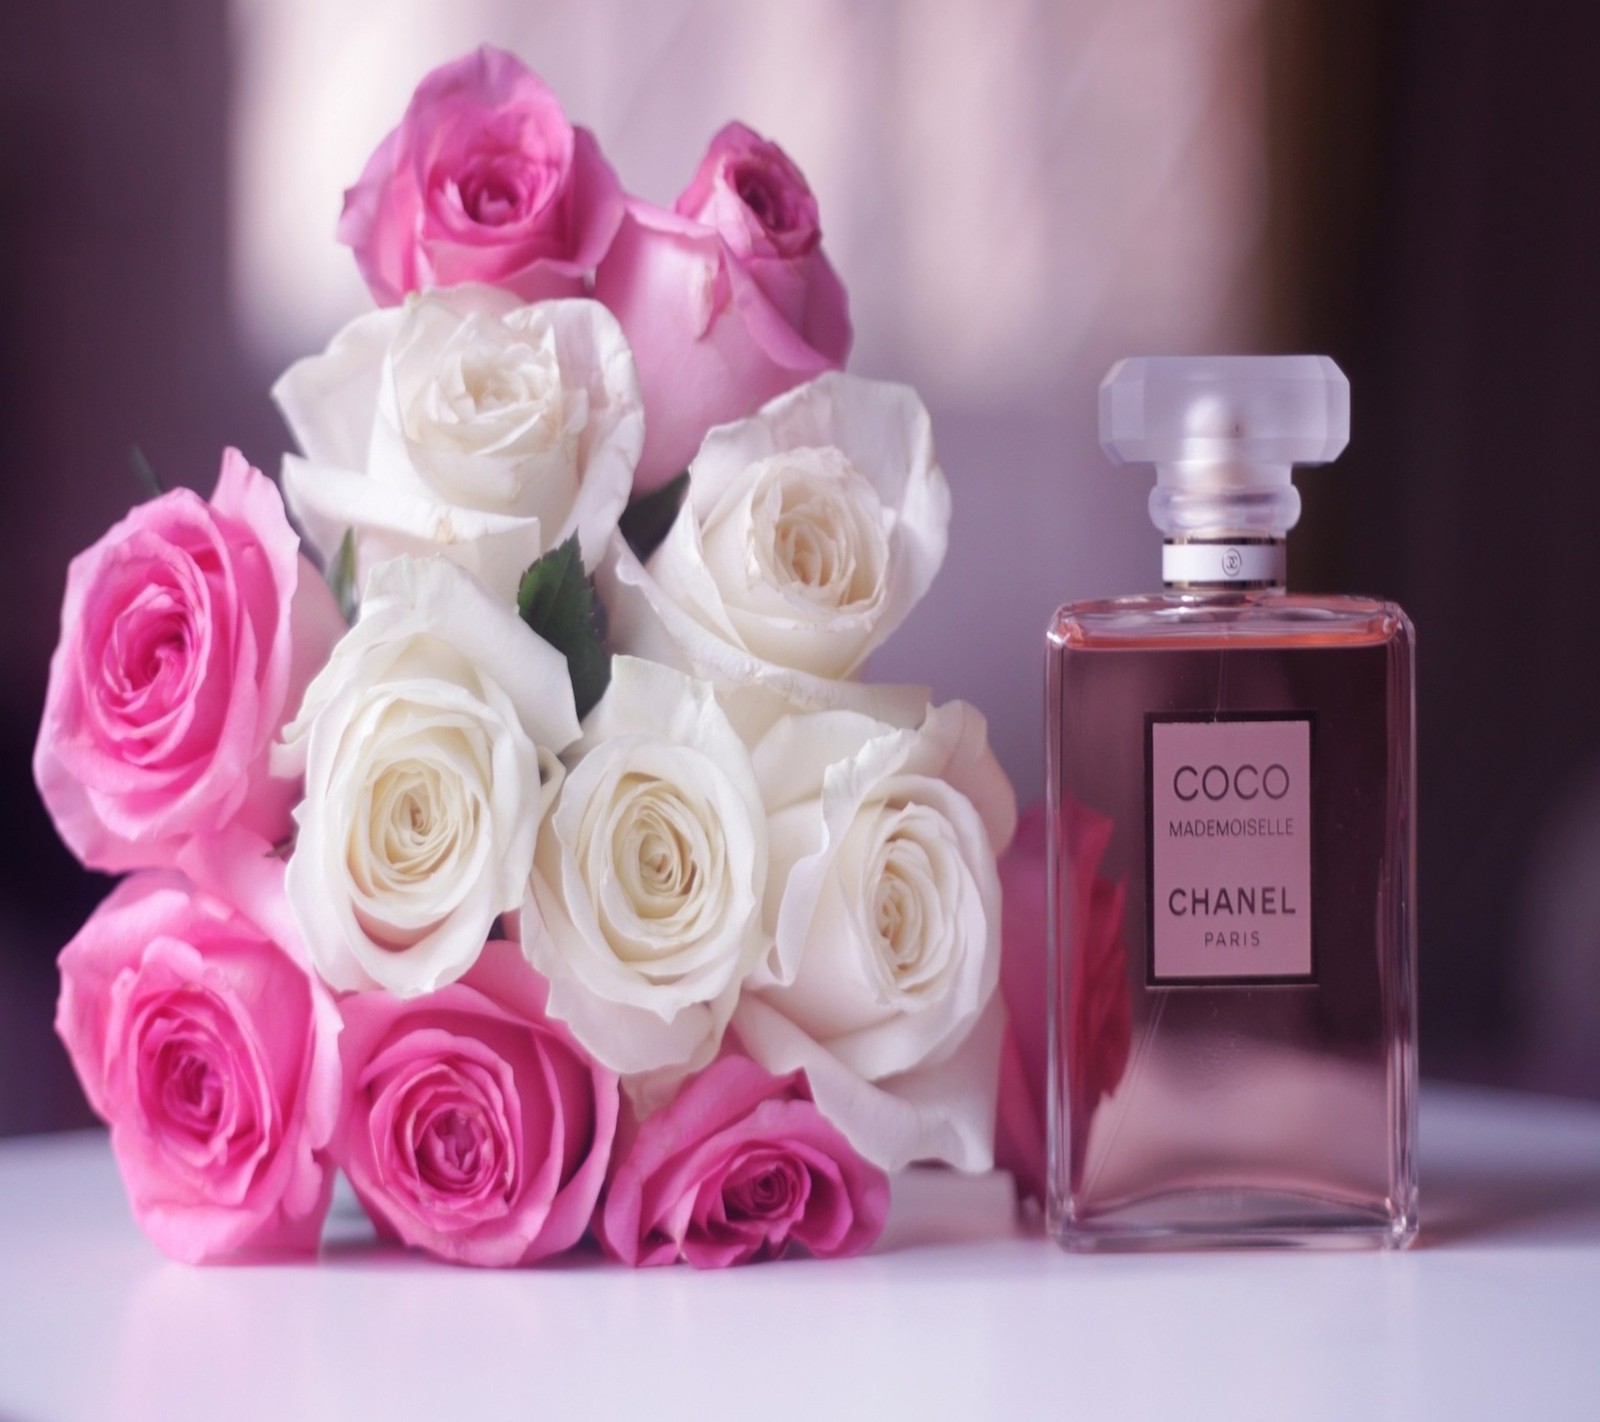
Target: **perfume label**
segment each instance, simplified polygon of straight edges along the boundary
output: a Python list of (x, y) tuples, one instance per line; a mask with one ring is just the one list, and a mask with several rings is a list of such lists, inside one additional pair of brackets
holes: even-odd
[(1150, 930), (1149, 981), (1156, 983), (1295, 981), (1312, 979), (1312, 718), (1274, 714), (1147, 718), (1149, 921)]

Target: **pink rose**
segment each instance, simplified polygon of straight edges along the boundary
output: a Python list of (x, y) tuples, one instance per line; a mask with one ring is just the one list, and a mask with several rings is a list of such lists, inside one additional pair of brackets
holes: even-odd
[(488, 46), (431, 72), (419, 85), (401, 121), (373, 153), (358, 183), (347, 191), (337, 237), (351, 249), (377, 303), (394, 306), (413, 290), (476, 281), (505, 288), (528, 301), (582, 294), (584, 279), (606, 253), (621, 219), (625, 197), (590, 132), (572, 128), (554, 94), (513, 55)]
[(739, 124), (730, 124), (715, 137), (697, 173), (671, 213), (634, 202), (596, 276), (596, 296), (616, 313), (635, 355), (645, 401), (645, 448), (633, 482), (636, 493), (655, 489), (687, 467), (709, 427), (747, 416), (770, 399), (844, 362), (852, 342), (845, 289), (821, 250), (816, 202), (800, 172), (780, 149)]
[(888, 1175), (857, 1156), (843, 1135), (815, 1107), (803, 1072), (775, 1078), (745, 1056), (726, 1055), (689, 1081), (671, 1104), (645, 1119), (613, 1175), (597, 1230), (607, 1251), (632, 1266), (659, 1265), (683, 1259), (700, 1269), (781, 1256), (793, 1242), (822, 1258), (861, 1253), (875, 1241), (886, 1221), (889, 1199)]
[(297, 784), (269, 776), (268, 751), (278, 731), (297, 709), (305, 687), (345, 628), (334, 599), (311, 565), (301, 557), (276, 487), (235, 450), (228, 449), (210, 504), (188, 489), (176, 489), (140, 505), (71, 564), (33, 765), (36, 783), (64, 841), (89, 867), (109, 871), (173, 866), (184, 843), (237, 821), (274, 843), (288, 834)]
[(111, 1126), (111, 1143), (138, 1223), (161, 1250), (183, 1261), (316, 1251), (334, 1177), (324, 1158), (339, 1105), (337, 1011), (303, 963), (303, 949), (289, 937), (274, 936), (288, 923), (282, 904), (283, 869), (263, 841), (239, 835), (223, 847), (237, 904), (205, 891), (177, 872), (141, 872), (121, 882), (59, 956), (62, 985), (55, 1023), (93, 1108)]
[(343, 999), (345, 1098), (335, 1153), (380, 1233), (454, 1262), (490, 1266), (524, 1264), (569, 1248), (584, 1235), (603, 1183), (617, 1125), (619, 1078), (590, 1059), (562, 1024), (546, 1017), (547, 988), (512, 943), (490, 942), (464, 978), (423, 998), (403, 1000), (375, 990)]
[[(1070, 925), (1066, 948), (1067, 1086), (1074, 1169), (1080, 1170), (1088, 1128), (1101, 1100), (1115, 1090), (1126, 1070), (1131, 1038), (1131, 1011), (1123, 933), (1127, 884), (1100, 876), (1099, 867), (1111, 837), (1111, 821), (1069, 799), (1063, 810), (1064, 851), (1071, 878), (1065, 911)], [(1047, 840), (1045, 807), (1037, 805), (1022, 817), (1009, 852), (999, 861), (1003, 900), (1001, 988), (1007, 1005), (1008, 1033), (1002, 1057), (995, 1152), (997, 1165), (1014, 1173), (1019, 1195), (1045, 1199), (1045, 1105), (1047, 1094)]]

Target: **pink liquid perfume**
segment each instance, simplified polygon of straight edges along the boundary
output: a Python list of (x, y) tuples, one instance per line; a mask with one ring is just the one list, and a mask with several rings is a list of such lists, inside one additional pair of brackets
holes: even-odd
[(1417, 1232), (1413, 630), (1396, 604), (1355, 597), (1308, 597), (1285, 591), (1285, 537), (1300, 513), (1290, 466), (1331, 461), (1348, 443), (1348, 382), (1327, 357), (1128, 359), (1111, 370), (1100, 390), (1101, 441), (1115, 461), (1156, 465), (1150, 512), (1163, 537), (1163, 593), (1068, 604), (1048, 629), (1046, 711), (1051, 904), (1049, 1223), (1059, 1242), (1074, 1250), (1232, 1244), (1406, 1246)]

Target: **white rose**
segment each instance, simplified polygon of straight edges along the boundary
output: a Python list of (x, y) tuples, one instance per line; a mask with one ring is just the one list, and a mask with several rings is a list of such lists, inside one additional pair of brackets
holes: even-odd
[(305, 798), (294, 813), (299, 829), (286, 874), (286, 894), (319, 974), (336, 989), (380, 987), (409, 998), (457, 979), (474, 963), (499, 914), (521, 905), (541, 819), (563, 776), (557, 754), (580, 734), (565, 659), (469, 574), (441, 558), (395, 560), (373, 571), (358, 622), (337, 645), (275, 756), (275, 771), (305, 774)]
[(335, 336), (325, 353), (296, 362), (272, 391), (306, 456), (285, 456), (282, 481), (286, 502), (326, 561), (334, 556), (347, 530), (354, 530), (358, 578), (392, 556), (442, 552), (509, 599), (528, 564), (576, 532), (587, 567), (599, 561), (627, 501), (643, 438), (643, 406), (633, 359), (616, 319), (596, 301), (560, 300), (527, 305), (495, 287), (465, 285), (415, 294), (403, 306), (363, 315)]
[(887, 1169), (934, 1157), (973, 1171), (990, 1168), (999, 1041), (1000, 888), (995, 863), (1016, 828), (1013, 790), (987, 744), (983, 717), (960, 702), (929, 709), (918, 729), (897, 729), (851, 712), (824, 712), (779, 720), (751, 754), (768, 811), (771, 866), (765, 905), (775, 940), (733, 1023), (747, 1051), (773, 1072), (806, 1068), (819, 1106), (864, 1156)]
[(673, 663), (722, 687), (762, 688), (801, 708), (848, 705), (850, 692), (840, 685), (899, 624), (928, 588), (944, 557), (950, 508), (948, 488), (934, 455), (928, 413), (912, 389), (833, 372), (776, 398), (753, 417), (710, 430), (692, 464), (686, 505), (646, 569), (618, 539), (605, 584), (618, 646)]
[(567, 1022), (582, 1044), (602, 1063), (624, 1074), (698, 1068), (714, 1056), (743, 980), (763, 952), (761, 909), (767, 858), (765, 816), (746, 750), (725, 717), (710, 686), (653, 663), (617, 656), (608, 692), (585, 722), (583, 736), (559, 797), (541, 832), (522, 925), (523, 951), (550, 983), (549, 1013)]

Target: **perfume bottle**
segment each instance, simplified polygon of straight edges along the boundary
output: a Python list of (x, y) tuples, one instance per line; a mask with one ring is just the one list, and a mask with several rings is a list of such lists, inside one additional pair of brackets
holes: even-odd
[(1071, 1250), (1237, 1244), (1406, 1246), (1417, 1231), (1413, 629), (1398, 605), (1364, 598), (1287, 592), (1285, 538), (1300, 512), (1290, 466), (1331, 461), (1348, 443), (1348, 382), (1331, 359), (1310, 356), (1123, 360), (1100, 386), (1100, 439), (1115, 462), (1156, 465), (1150, 512), (1163, 537), (1163, 593), (1065, 605), (1047, 633), (1047, 773), (1051, 902), (1048, 1222), (1058, 1241)]

